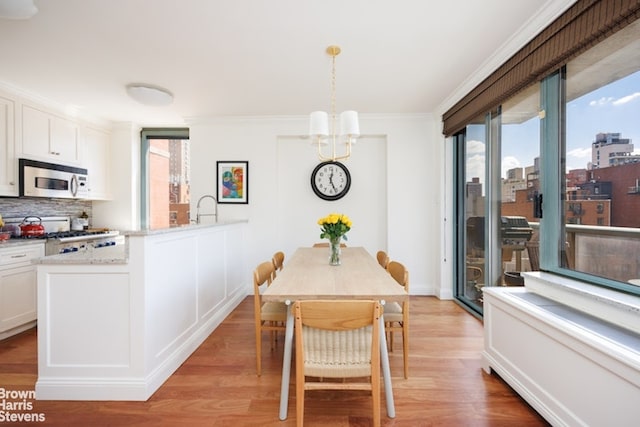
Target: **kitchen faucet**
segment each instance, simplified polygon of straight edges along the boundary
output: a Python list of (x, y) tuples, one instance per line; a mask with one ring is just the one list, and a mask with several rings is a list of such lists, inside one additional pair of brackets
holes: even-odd
[[(214, 216), (214, 220), (217, 224), (217, 201), (215, 197), (211, 195), (204, 195), (198, 200), (197, 205), (197, 207), (196, 224), (200, 224), (201, 217), (206, 216)], [(206, 214), (201, 214), (200, 211), (200, 205), (203, 199), (205, 199), (206, 198), (211, 198), (214, 202), (214, 213)]]

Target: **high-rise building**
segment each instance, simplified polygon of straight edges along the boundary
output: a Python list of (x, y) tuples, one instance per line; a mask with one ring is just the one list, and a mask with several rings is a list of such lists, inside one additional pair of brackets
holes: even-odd
[(592, 161), (591, 168), (595, 169), (631, 163), (640, 162), (640, 155), (633, 155), (634, 147), (629, 138), (621, 138), (621, 133), (598, 133), (592, 145)]

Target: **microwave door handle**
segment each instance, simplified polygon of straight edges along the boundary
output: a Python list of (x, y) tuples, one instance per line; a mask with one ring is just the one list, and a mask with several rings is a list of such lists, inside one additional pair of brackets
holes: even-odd
[(76, 197), (78, 190), (78, 179), (76, 174), (72, 175), (70, 186), (70, 190), (73, 197)]

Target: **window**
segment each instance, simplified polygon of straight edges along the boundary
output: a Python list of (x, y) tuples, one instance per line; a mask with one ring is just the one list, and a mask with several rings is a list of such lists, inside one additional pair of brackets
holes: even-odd
[(141, 229), (157, 229), (173, 227), (189, 224), (190, 218), (190, 150), (188, 129), (146, 129), (142, 130), (141, 149), (142, 174), (141, 179), (142, 186), (141, 197)]
[[(640, 173), (640, 151), (636, 147), (640, 140), (640, 21), (636, 21), (568, 63), (562, 76), (564, 92), (565, 132), (561, 147), (560, 172), (566, 176), (578, 170), (583, 171), (583, 178), (561, 189), (560, 200), (575, 200), (560, 218), (551, 217), (550, 229), (563, 230), (559, 236), (548, 235), (550, 239), (559, 238), (559, 242), (565, 242), (565, 248), (560, 247), (560, 251), (542, 264), (553, 271), (556, 265), (562, 266), (561, 257), (566, 255), (569, 264), (558, 270), (563, 274), (574, 275), (607, 286), (640, 293), (640, 289), (633, 289), (629, 281), (640, 278), (640, 258), (628, 255), (640, 253), (640, 215), (640, 197), (631, 190), (636, 184), (634, 177)], [(547, 161), (546, 167), (552, 177), (555, 165)]]
[[(518, 273), (529, 270), (544, 270), (601, 286), (640, 295), (640, 258), (635, 256), (640, 250), (640, 154), (635, 145), (640, 144), (640, 31), (640, 20), (633, 21), (637, 8), (616, 3), (577, 1), (569, 12), (535, 38), (541, 43), (530, 43), (443, 115), (445, 135), (453, 135), (455, 238), (455, 298), (472, 311), (482, 314), (482, 290), (484, 286), (523, 284)], [(513, 225), (530, 228), (532, 235), (516, 238)], [(534, 74), (539, 80), (523, 89), (518, 85)], [(473, 120), (482, 110), (500, 103), (493, 111), (486, 111)]]

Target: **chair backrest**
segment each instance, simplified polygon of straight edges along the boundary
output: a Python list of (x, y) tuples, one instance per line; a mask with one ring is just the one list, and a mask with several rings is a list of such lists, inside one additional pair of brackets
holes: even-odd
[(539, 241), (529, 241), (524, 243), (527, 250), (529, 260), (532, 271), (539, 271)]
[(474, 266), (468, 266), (466, 267), (467, 271), (467, 276), (466, 278), (468, 281), (472, 281), (476, 282), (477, 281), (482, 277), (483, 273), (481, 268)]
[(260, 287), (265, 284), (270, 285), (273, 279), (275, 268), (273, 262), (269, 261), (266, 261), (259, 264), (254, 271), (254, 292), (256, 296), (260, 294)]
[(282, 270), (285, 257), (285, 255), (282, 251), (278, 251), (273, 255), (272, 260), (274, 267), (277, 271), (281, 271)]
[(381, 250), (377, 252), (376, 257), (379, 264), (385, 269), (387, 269), (388, 264), (390, 260), (386, 252)]
[[(540, 271), (539, 254), (539, 241), (535, 241), (531, 241), (525, 242), (525, 246), (527, 250), (529, 260), (532, 271)], [(567, 242), (564, 249), (560, 252), (561, 260), (561, 267), (573, 268), (573, 261), (574, 255), (570, 246)]]
[(307, 300), (294, 303), (296, 345), (296, 359), (304, 362), (304, 374), (308, 376), (328, 377), (333, 378), (370, 376), (373, 368), (379, 371), (380, 356), (379, 343), (379, 320), (382, 310), (380, 302), (365, 300)]
[(390, 261), (387, 266), (387, 270), (398, 284), (404, 287), (406, 292), (409, 293), (409, 273), (405, 266), (401, 263), (397, 261)]

